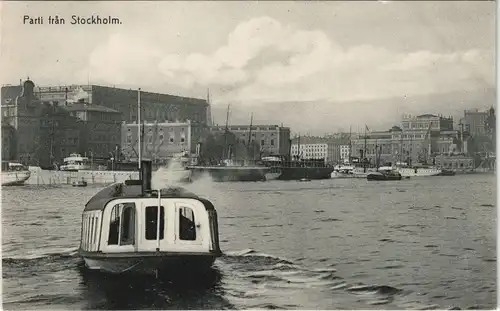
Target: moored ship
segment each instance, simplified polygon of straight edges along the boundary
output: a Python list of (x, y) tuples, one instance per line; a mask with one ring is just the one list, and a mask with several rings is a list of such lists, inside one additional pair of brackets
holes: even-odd
[(212, 180), (217, 182), (234, 181), (267, 181), (266, 174), (268, 177), (272, 170), (268, 167), (256, 165), (246, 165), (242, 162), (239, 166), (235, 161), (227, 160), (218, 165), (203, 165), (186, 166), (192, 173), (191, 178), (195, 180), (206, 174), (210, 176)]
[(31, 174), (28, 168), (23, 165), (19, 163), (15, 162), (2, 161), (1, 174), (1, 186), (7, 186), (22, 185), (30, 178)]

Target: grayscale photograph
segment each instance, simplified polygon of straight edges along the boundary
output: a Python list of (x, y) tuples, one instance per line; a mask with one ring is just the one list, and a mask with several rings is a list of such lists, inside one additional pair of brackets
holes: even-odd
[(492, 310), (497, 308), (496, 116), (496, 1), (429, 1), (373, 0), (365, 1), (9, 1), (0, 2), (1, 161), (2, 308), (6, 310), (267, 310)]

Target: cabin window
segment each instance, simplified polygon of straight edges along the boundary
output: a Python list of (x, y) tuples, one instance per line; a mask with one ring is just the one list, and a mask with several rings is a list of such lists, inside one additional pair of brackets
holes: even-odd
[(180, 208), (179, 218), (180, 216), (179, 223), (179, 230), (180, 230), (179, 234), (179, 238), (182, 240), (196, 240), (196, 233), (194, 213), (192, 209), (188, 207), (181, 207), (183, 208)]
[(114, 206), (111, 212), (110, 219), (110, 223), (108, 241), (108, 245), (118, 245), (119, 238), (120, 220), (120, 204)]
[(120, 245), (133, 245), (135, 241), (135, 206), (132, 204), (126, 204), (123, 209), (122, 215), (121, 228)]
[[(146, 211), (145, 215), (146, 219), (146, 240), (157, 240), (157, 228), (158, 206), (149, 206), (144, 210)], [(164, 223), (165, 219), (164, 214), (164, 207), (160, 205), (160, 229), (159, 227), (160, 235), (160, 240), (164, 239)]]

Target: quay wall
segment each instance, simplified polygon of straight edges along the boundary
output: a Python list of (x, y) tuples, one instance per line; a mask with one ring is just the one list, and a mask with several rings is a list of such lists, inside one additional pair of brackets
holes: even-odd
[(129, 179), (139, 179), (139, 172), (133, 171), (90, 171), (92, 170), (75, 172), (67, 171), (58, 171), (42, 170), (31, 170), (31, 176), (24, 184), (39, 185), (64, 184), (71, 184), (75, 181), (85, 180), (89, 184), (109, 184), (117, 182), (123, 182)]

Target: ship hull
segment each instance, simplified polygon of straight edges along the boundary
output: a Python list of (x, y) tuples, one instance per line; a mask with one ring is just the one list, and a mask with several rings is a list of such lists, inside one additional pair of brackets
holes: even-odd
[(2, 172), (1, 175), (1, 186), (13, 186), (24, 185), (25, 181), (29, 179), (31, 175), (31, 171), (13, 171), (9, 172)]
[(201, 178), (204, 174), (208, 173), (212, 180), (218, 182), (241, 181), (266, 181), (266, 175), (271, 169), (264, 167), (263, 168), (257, 167), (254, 168), (240, 167), (188, 167), (192, 174), (191, 178), (194, 180)]
[(440, 175), (442, 171), (440, 169), (430, 168), (419, 168), (415, 169), (411, 168), (400, 168), (396, 170), (404, 177), (423, 177), (436, 176)]
[(334, 179), (338, 179), (357, 178), (362, 178), (362, 179), (367, 177), (367, 173), (361, 173), (357, 172), (347, 173), (336, 172), (332, 172), (331, 174), (331, 178)]
[(330, 179), (332, 173), (334, 169), (333, 167), (282, 167), (281, 170), (281, 175), (276, 179), (281, 180), (293, 180), (308, 179), (313, 180)]
[(217, 256), (214, 254), (179, 255), (170, 254), (166, 255), (146, 254), (142, 256), (136, 253), (126, 254), (101, 254), (97, 256), (90, 253), (82, 254), (86, 268), (90, 270), (113, 274), (123, 274), (154, 275), (160, 274), (165, 275), (172, 275), (181, 272), (194, 272), (206, 270), (212, 266)]
[(380, 174), (368, 174), (366, 178), (367, 178), (368, 181), (388, 181), (401, 180), (402, 178), (402, 176), (388, 176)]

